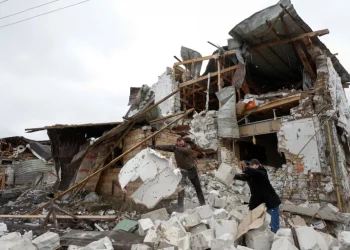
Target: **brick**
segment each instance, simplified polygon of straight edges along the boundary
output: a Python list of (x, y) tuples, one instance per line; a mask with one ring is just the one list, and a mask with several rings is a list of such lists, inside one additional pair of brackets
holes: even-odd
[(197, 234), (192, 235), (190, 240), (191, 242), (191, 249), (202, 250), (207, 249), (211, 247), (211, 242), (213, 238), (213, 232), (212, 228)]
[(154, 225), (151, 219), (149, 218), (145, 218), (147, 219), (140, 219), (138, 222), (138, 231), (140, 236), (144, 236), (146, 235), (148, 230), (152, 227), (154, 226)]

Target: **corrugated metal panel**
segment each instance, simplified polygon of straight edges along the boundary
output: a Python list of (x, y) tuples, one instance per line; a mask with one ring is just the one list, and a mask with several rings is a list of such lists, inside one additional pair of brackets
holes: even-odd
[(26, 174), (33, 173), (43, 172), (43, 173), (47, 172), (51, 170), (53, 166), (53, 164), (46, 164), (41, 160), (36, 160), (28, 160), (18, 163), (17, 162), (14, 166), (15, 176), (18, 177)]
[[(284, 39), (297, 36), (305, 33), (312, 32), (312, 29), (299, 17), (290, 0), (281, 0), (279, 3), (256, 13), (244, 20), (233, 28), (229, 33), (233, 37), (242, 43), (246, 43), (251, 48), (269, 42), (275, 41), (277, 39), (272, 30), (269, 30), (269, 26), (266, 21), (270, 23), (274, 23), (274, 28), (280, 39)], [(259, 49), (258, 52), (250, 49), (250, 55), (245, 57), (250, 69), (246, 70), (252, 72), (256, 75), (268, 76), (275, 79), (281, 79), (289, 76), (293, 77), (301, 75), (301, 69), (302, 65), (298, 57), (295, 52), (292, 44), (281, 44), (283, 45), (274, 46), (272, 51), (268, 48)], [(333, 56), (327, 47), (322, 43), (318, 37), (314, 37), (311, 41), (325, 51), (329, 57), (331, 57), (336, 70), (344, 82), (350, 81), (350, 75), (339, 62), (337, 58)], [(286, 7), (289, 13), (294, 17), (295, 21), (286, 13), (284, 13), (280, 4)], [(282, 12), (283, 23), (280, 18)], [(280, 57), (288, 64), (283, 63)], [(286, 33), (285, 25), (289, 33)], [(259, 55), (260, 53), (265, 59), (265, 60)]]

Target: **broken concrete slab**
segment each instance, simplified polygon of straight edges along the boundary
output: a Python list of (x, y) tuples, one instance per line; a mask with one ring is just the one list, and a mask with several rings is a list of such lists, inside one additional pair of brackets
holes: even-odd
[(231, 234), (225, 234), (220, 237), (212, 240), (211, 245), (211, 250), (236, 250), (236, 248), (234, 246), (234, 239)]
[(97, 241), (91, 243), (84, 247), (82, 250), (97, 250), (95, 249), (102, 250), (114, 250), (114, 248), (111, 241), (108, 237), (105, 237)]
[(233, 239), (236, 239), (237, 233), (237, 228), (238, 226), (236, 221), (234, 220), (214, 220), (210, 222), (210, 227), (213, 229), (215, 238), (218, 238), (226, 234), (228, 234), (232, 235)]
[(299, 244), (300, 248), (300, 250), (319, 250), (320, 248), (319, 244), (318, 244), (315, 230), (313, 228), (305, 226), (301, 227), (298, 227), (295, 229)]
[(338, 239), (335, 238), (329, 234), (324, 233), (319, 231), (316, 232), (323, 237), (327, 245), (328, 250), (329, 249), (333, 249), (331, 248), (339, 246), (339, 242)]
[(231, 187), (232, 183), (233, 185), (234, 178), (233, 180), (235, 173), (234, 168), (225, 163), (221, 163), (219, 168), (216, 172), (215, 170), (215, 178), (219, 181), (227, 186)]
[(145, 214), (143, 214), (141, 215), (141, 219), (151, 218), (149, 219), (151, 219), (153, 223), (157, 220), (167, 220), (169, 219), (169, 215), (166, 209), (164, 208), (160, 208), (162, 209), (158, 209)]
[(285, 238), (280, 238), (273, 242), (271, 250), (281, 250), (279, 249), (288, 250), (298, 250), (298, 248), (287, 239)]
[(192, 235), (190, 239), (191, 245), (191, 249), (196, 250), (202, 250), (210, 248), (211, 246), (212, 239), (214, 238), (213, 230), (211, 229), (209, 229), (207, 230), (197, 234)]
[(339, 250), (343, 250), (350, 249), (350, 232), (348, 231), (342, 231), (338, 232), (339, 249)]
[(51, 232), (47, 232), (47, 233), (41, 235), (33, 240), (32, 242), (38, 249), (39, 250), (51, 250), (57, 248), (59, 245), (60, 247), (60, 238), (58, 234), (56, 233)]
[(228, 213), (225, 209), (221, 208), (223, 209), (215, 209), (214, 212), (214, 219), (226, 219), (228, 214)]
[(191, 228), (190, 231), (191, 234), (196, 234), (207, 230), (208, 229), (206, 225), (206, 224), (201, 223), (201, 224), (198, 225)]
[(291, 229), (289, 228), (282, 228), (278, 230), (274, 236), (274, 239), (272, 240), (277, 241), (279, 239), (286, 239), (290, 241), (290, 242), (294, 244), (293, 234)]
[(162, 199), (168, 197), (174, 193), (181, 180), (181, 175), (177, 175), (173, 172), (174, 168), (172, 158), (168, 159), (156, 151), (149, 148), (143, 150), (125, 164), (118, 175), (118, 179), (122, 189), (130, 182), (135, 182), (139, 177), (143, 181), (142, 185), (131, 195), (135, 202), (143, 204), (150, 209), (157, 205), (158, 202)]
[(147, 245), (143, 244), (134, 244), (133, 246), (132, 244), (131, 250), (151, 250), (152, 248)]
[(192, 213), (187, 215), (185, 218), (185, 220), (186, 226), (191, 227), (193, 227), (199, 225), (201, 222), (201, 218), (198, 213), (197, 211), (196, 211)]
[(214, 213), (212, 209), (209, 205), (206, 205), (198, 207), (196, 209), (199, 215), (202, 220), (208, 219), (214, 216)]
[(144, 236), (146, 235), (148, 230), (152, 227), (154, 226), (154, 225), (151, 219), (149, 218), (145, 218), (147, 219), (140, 219), (138, 222), (138, 232), (140, 236)]
[(255, 230), (250, 230), (246, 235), (246, 245), (250, 248), (252, 248), (256, 250), (270, 250), (273, 242), (273, 233), (268, 229), (261, 230), (259, 229), (253, 229)]

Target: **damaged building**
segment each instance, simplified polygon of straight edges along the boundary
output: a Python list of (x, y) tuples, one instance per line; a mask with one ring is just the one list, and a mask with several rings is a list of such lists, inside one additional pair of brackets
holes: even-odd
[[(303, 215), (320, 218), (339, 223), (345, 220), (349, 223), (349, 217), (341, 213), (350, 213), (350, 185), (349, 181), (350, 161), (350, 108), (344, 89), (349, 87), (350, 75), (319, 37), (330, 34), (328, 29), (313, 31), (299, 16), (289, 0), (281, 0), (279, 3), (254, 14), (241, 22), (229, 31), (230, 37), (224, 47), (216, 47), (212, 55), (204, 56), (191, 48), (181, 47), (180, 58), (159, 77), (157, 82), (151, 86), (145, 85), (130, 88), (129, 109), (121, 122), (72, 125), (58, 125), (26, 129), (30, 133), (47, 129), (51, 145), (52, 157), (61, 192), (51, 201), (37, 207), (31, 214), (36, 214), (60, 198), (69, 204), (80, 195), (93, 192), (107, 200), (116, 200), (121, 211), (126, 200), (134, 201), (146, 210), (161, 207), (164, 200), (171, 202), (177, 195), (177, 187), (181, 178), (172, 171), (175, 163), (172, 153), (152, 150), (155, 146), (173, 145), (179, 136), (183, 136), (197, 157), (197, 167), (202, 175), (201, 184), (210, 207), (216, 208), (215, 219), (236, 218), (241, 224), (248, 212), (243, 208), (227, 214), (219, 209), (243, 206), (237, 204), (249, 198), (249, 189), (243, 184), (233, 180), (234, 174), (238, 172), (237, 162), (256, 158), (267, 168), (272, 185), (283, 201), (293, 202), (293, 206), (286, 203), (284, 211), (296, 213), (302, 211)], [(211, 247), (209, 239), (213, 237), (211, 229), (199, 230), (202, 220), (207, 219), (202, 212), (196, 211), (201, 215), (196, 216), (197, 223), (190, 225), (192, 235), (188, 241), (195, 245), (192, 249), (206, 249)], [(235, 239), (245, 235), (251, 228), (252, 220), (239, 225), (228, 225)], [(328, 214), (319, 215), (319, 206), (305, 212), (299, 204), (324, 204), (335, 213), (341, 214), (333, 217)], [(139, 233), (148, 239), (152, 226), (143, 225), (144, 220), (139, 226)], [(255, 219), (262, 225), (265, 221), (266, 209), (260, 207), (259, 214)], [(195, 207), (199, 204), (190, 194), (186, 201)], [(233, 240), (219, 238), (216, 243), (219, 249), (221, 240), (226, 243)], [(256, 245), (255, 236), (250, 234), (251, 246)], [(166, 223), (176, 224), (173, 217)], [(177, 244), (178, 249), (190, 249)], [(209, 223), (208, 228), (220, 227)], [(155, 226), (155, 219), (147, 224)], [(197, 228), (202, 234), (197, 236)], [(218, 183), (212, 183), (213, 177)], [(169, 245), (175, 245), (164, 240)]]

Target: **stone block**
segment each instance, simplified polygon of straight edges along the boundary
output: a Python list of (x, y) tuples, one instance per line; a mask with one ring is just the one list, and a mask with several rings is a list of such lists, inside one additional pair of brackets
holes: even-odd
[(154, 226), (154, 225), (151, 219), (149, 218), (145, 218), (147, 219), (140, 219), (138, 222), (138, 232), (140, 236), (144, 236), (146, 235), (148, 230), (152, 227)]
[(176, 228), (180, 229), (180, 237), (184, 237), (186, 235), (186, 231), (179, 219), (175, 216), (171, 218), (166, 222), (166, 225), (169, 227), (178, 227)]
[(147, 245), (141, 244), (133, 244), (131, 248), (131, 250), (151, 250), (152, 248)]
[(224, 209), (217, 209), (215, 210), (214, 211), (214, 219), (226, 219), (228, 214), (228, 212)]
[(114, 250), (113, 245), (110, 239), (107, 236), (97, 241), (92, 242), (83, 248), (83, 250)]
[(235, 174), (234, 170), (232, 167), (225, 163), (221, 163), (219, 168), (216, 172), (215, 170), (215, 179), (224, 184), (227, 186), (231, 186), (233, 183), (234, 179), (233, 179)]
[(41, 235), (33, 240), (32, 242), (38, 249), (39, 250), (51, 250), (57, 248), (59, 245), (60, 247), (60, 238), (58, 234), (56, 233), (51, 232), (47, 232), (47, 233)]
[(278, 230), (274, 236), (274, 241), (277, 241), (279, 239), (288, 239), (291, 243), (295, 243), (294, 242), (292, 231), (290, 228), (282, 228)]
[(214, 213), (212, 209), (209, 205), (203, 205), (205, 206), (201, 206), (196, 209), (201, 219), (204, 220), (210, 218), (214, 216)]
[(282, 250), (280, 249), (287, 250), (297, 250), (299, 249), (286, 238), (280, 238), (273, 242), (271, 250)]
[(186, 234), (186, 236), (185, 236), (179, 240), (178, 249), (181, 250), (190, 250), (190, 240), (191, 234)]
[(234, 246), (234, 239), (232, 235), (230, 234), (225, 234), (220, 237), (216, 239), (213, 239), (211, 243), (211, 250), (236, 250), (236, 248)]
[(210, 228), (212, 228), (214, 233), (215, 238), (218, 238), (226, 234), (228, 234), (232, 235), (232, 238), (235, 239), (237, 235), (237, 229), (238, 225), (236, 221), (234, 220), (214, 220), (210, 222)]
[(143, 219), (150, 218), (154, 223), (157, 220), (167, 220), (169, 219), (169, 215), (166, 209), (164, 208), (160, 208), (162, 209), (155, 210), (145, 214), (141, 215), (141, 219)]
[(296, 229), (296, 233), (300, 247), (300, 250), (319, 250), (320, 248), (319, 244), (317, 242), (316, 234), (314, 229), (310, 227), (304, 226), (302, 227), (297, 227)]
[(191, 234), (196, 234), (204, 231), (207, 230), (207, 226), (204, 224), (202, 223), (196, 226), (191, 228), (190, 231)]
[(175, 227), (169, 227), (165, 225), (162, 224), (160, 227), (161, 234), (160, 235), (159, 241), (163, 243), (165, 243), (171, 246), (178, 246), (180, 240), (184, 235), (179, 228)]
[(227, 202), (225, 198), (216, 198), (214, 199), (214, 203), (213, 207), (216, 208), (225, 208), (227, 204)]
[(190, 239), (191, 245), (191, 249), (194, 250), (202, 250), (206, 249), (211, 248), (211, 243), (213, 238), (214, 238), (212, 229), (209, 229), (207, 230), (197, 234), (192, 235)]
[(149, 245), (151, 247), (153, 247), (159, 243), (159, 238), (157, 232), (157, 227), (153, 227), (149, 229), (144, 239), (144, 244)]
[(1, 246), (0, 249), (11, 250), (38, 250), (38, 248), (32, 244), (31, 240), (27, 238), (22, 238), (22, 239), (15, 241), (5, 241), (1, 242)]
[(22, 238), (20, 233), (16, 232), (13, 232), (8, 234), (4, 236), (3, 235), (0, 239), (0, 243), (2, 241), (16, 241), (21, 239)]
[(185, 218), (185, 220), (186, 226), (191, 227), (193, 227), (199, 225), (201, 223), (201, 219), (197, 211), (196, 211), (192, 213), (187, 215)]
[(343, 250), (350, 249), (350, 232), (348, 231), (342, 231), (338, 232), (339, 249), (339, 250)]
[(246, 245), (250, 248), (252, 248), (256, 250), (270, 250), (273, 242), (273, 233), (268, 229), (262, 230), (256, 229), (254, 230), (248, 231), (248, 233), (246, 235)]
[(8, 229), (7, 230), (7, 225), (4, 223), (0, 223), (0, 236), (5, 235), (3, 234), (7, 233)]
[(317, 233), (323, 237), (327, 245), (327, 246), (328, 249), (332, 249), (334, 247), (339, 246), (339, 241), (337, 239), (330, 235), (322, 232), (317, 231)]
[(244, 219), (244, 215), (238, 211), (236, 210), (231, 210), (233, 211), (229, 212), (229, 217), (230, 219), (234, 218), (235, 219), (239, 222), (240, 222)]
[(219, 191), (215, 190), (211, 190), (208, 195), (208, 202), (211, 207), (213, 207), (214, 206), (215, 198), (219, 198), (220, 196), (220, 195)]

